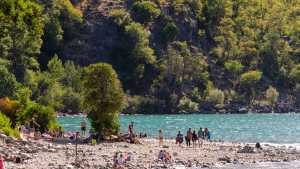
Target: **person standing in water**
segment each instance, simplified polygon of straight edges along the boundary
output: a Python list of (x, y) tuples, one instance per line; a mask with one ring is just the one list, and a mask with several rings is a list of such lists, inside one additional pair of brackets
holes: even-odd
[(159, 131), (159, 146), (162, 146), (163, 144), (163, 133), (161, 129)]
[(85, 122), (85, 118), (80, 124), (81, 130), (81, 135), (82, 137), (86, 135), (87, 125), (86, 120)]
[(134, 135), (133, 134), (133, 130), (134, 124), (135, 123), (131, 122), (128, 127), (128, 131), (130, 136)]

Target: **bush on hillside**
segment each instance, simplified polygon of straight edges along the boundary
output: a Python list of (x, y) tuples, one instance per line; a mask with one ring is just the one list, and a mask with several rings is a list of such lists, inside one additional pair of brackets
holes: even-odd
[(208, 95), (206, 98), (207, 101), (212, 103), (216, 106), (223, 106), (225, 98), (225, 96), (223, 91), (218, 89), (211, 89), (213, 90), (209, 90)]
[(135, 2), (133, 5), (132, 10), (135, 20), (141, 23), (147, 23), (152, 21), (160, 15), (161, 13), (160, 9), (152, 2), (148, 1), (143, 1), (141, 2)]

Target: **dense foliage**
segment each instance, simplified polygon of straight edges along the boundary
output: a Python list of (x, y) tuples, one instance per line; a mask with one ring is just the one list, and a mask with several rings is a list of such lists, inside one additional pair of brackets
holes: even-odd
[[(111, 65), (116, 71), (126, 94), (127, 106), (126, 113), (186, 113), (202, 111), (237, 112), (242, 108), (254, 109), (262, 105), (268, 105), (277, 112), (297, 111), (300, 107), (300, 1), (296, 0), (127, 0), (110, 1), (30, 0), (1, 0), (0, 8), (0, 96), (16, 100), (20, 105), (18, 112), (31, 111), (28, 105), (33, 101), (42, 106), (50, 107), (55, 111), (70, 113), (77, 113), (87, 109), (86, 105), (93, 105), (82, 98), (90, 87), (82, 84), (82, 78), (83, 67), (100, 62), (105, 62)], [(16, 123), (10, 115), (2, 112), (12, 119), (12, 124)], [(111, 112), (120, 111), (119, 107)], [(105, 80), (96, 84), (102, 85)]]
[(92, 125), (95, 130), (104, 133), (112, 133), (116, 134), (119, 130), (119, 118), (118, 116), (123, 107), (124, 94), (119, 80), (116, 73), (110, 65), (105, 63), (99, 63), (97, 64), (93, 64), (85, 68), (83, 77), (84, 95), (84, 104), (88, 112), (88, 116), (91, 120)]

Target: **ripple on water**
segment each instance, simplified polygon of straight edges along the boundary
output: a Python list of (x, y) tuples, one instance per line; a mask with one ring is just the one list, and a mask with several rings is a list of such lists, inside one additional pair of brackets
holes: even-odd
[[(250, 142), (260, 142), (283, 143), (300, 143), (300, 114), (228, 114), (224, 115), (206, 114), (193, 114), (191, 115), (121, 115), (120, 118), (122, 132), (127, 132), (127, 127), (130, 122), (133, 121), (135, 126), (135, 131), (140, 132), (145, 132), (152, 137), (157, 137), (159, 129), (163, 129), (164, 135), (169, 138), (176, 136), (179, 129), (184, 134), (188, 128), (198, 129), (206, 127), (210, 129), (211, 133), (213, 139), (221, 139), (227, 141)], [(80, 122), (86, 117), (82, 116), (67, 116), (65, 117), (58, 117), (59, 122), (63, 125), (66, 131), (80, 131)]]

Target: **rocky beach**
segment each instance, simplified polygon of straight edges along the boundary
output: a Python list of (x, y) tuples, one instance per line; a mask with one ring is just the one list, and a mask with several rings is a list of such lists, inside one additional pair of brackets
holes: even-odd
[[(154, 139), (140, 139), (141, 144), (129, 144), (124, 142), (102, 143), (97, 145), (81, 144), (77, 146), (77, 157), (75, 151), (76, 145), (71, 143), (55, 143), (42, 140), (36, 141), (18, 141), (8, 137), (5, 142), (0, 147), (0, 153), (4, 160), (5, 169), (93, 169), (109, 169), (114, 168), (114, 156), (117, 152), (123, 154), (130, 154), (130, 159), (123, 164), (119, 166), (120, 168), (135, 169), (139, 169), (184, 168), (244, 168), (256, 164), (271, 163), (269, 164), (284, 163), (288, 164), (300, 160), (300, 151), (295, 147), (291, 146), (262, 144), (262, 149), (257, 149), (254, 144), (248, 144), (224, 142), (204, 142), (203, 146), (189, 147), (184, 146), (180, 147), (171, 140), (164, 141), (164, 146), (158, 146), (158, 141)], [(171, 155), (171, 160), (166, 162), (158, 159), (160, 150), (164, 150)], [(16, 158), (20, 158), (20, 163), (16, 163)]]

